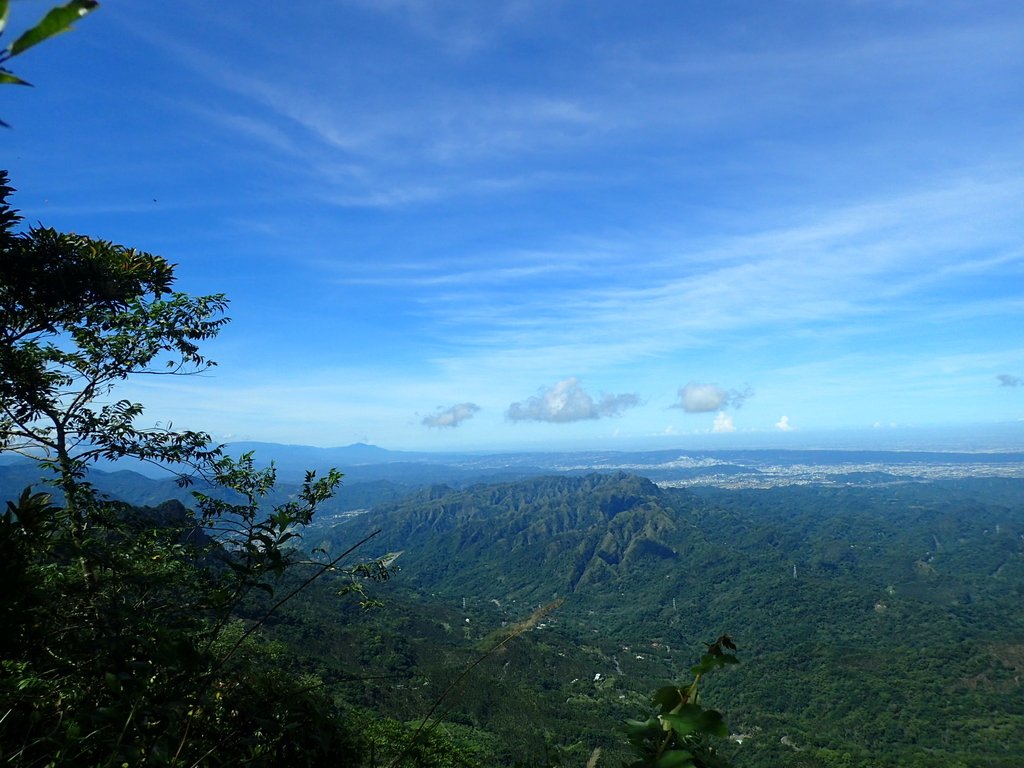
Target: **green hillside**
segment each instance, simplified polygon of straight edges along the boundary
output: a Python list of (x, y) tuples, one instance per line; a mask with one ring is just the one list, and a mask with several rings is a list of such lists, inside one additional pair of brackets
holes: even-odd
[[(615, 721), (655, 687), (684, 673), (705, 641), (727, 630), (737, 639), (744, 664), (709, 682), (708, 699), (727, 713), (733, 734), (747, 736), (729, 747), (737, 766), (802, 765), (1018, 765), (1024, 750), (1024, 699), (1021, 688), (1024, 641), (1024, 516), (1020, 481), (966, 481), (841, 488), (808, 486), (758, 491), (662, 490), (638, 476), (558, 477), (456, 490), (434, 487), (323, 533), (338, 544), (380, 527), (373, 555), (399, 554), (396, 602), (448, 618), (426, 624), (447, 634), (425, 643), (430, 632), (414, 632), (425, 642), (408, 667), (429, 672), (435, 643), (456, 636), (475, 641), (481, 633), (558, 597), (567, 601), (545, 625), (524, 638), (517, 669), (502, 662), (501, 679), (524, 674), (536, 705), (530, 722), (569, 744), (597, 720), (601, 734), (615, 730)], [(478, 704), (463, 694), (467, 721), (488, 728), (508, 717), (501, 706)], [(565, 702), (566, 711), (554, 715), (547, 702)]]

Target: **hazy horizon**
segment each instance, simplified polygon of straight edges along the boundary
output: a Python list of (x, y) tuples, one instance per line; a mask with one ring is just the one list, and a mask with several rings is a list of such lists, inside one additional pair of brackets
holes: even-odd
[(1024, 452), (1024, 423), (1004, 423), (998, 424), (922, 427), (877, 427), (858, 429), (779, 433), (771, 432), (713, 433), (614, 439), (586, 442), (563, 440), (467, 446), (457, 449), (440, 449), (430, 445), (377, 443), (358, 441), (352, 443), (328, 442), (321, 444), (300, 441), (292, 443), (242, 439), (225, 441), (228, 446), (254, 444), (323, 450), (355, 448), (362, 446), (396, 452), (421, 453), (462, 453), (488, 455), (508, 453), (576, 453), (596, 451), (618, 452), (681, 451), (703, 452), (746, 450), (842, 451), (898, 451), (985, 453)]
[[(486, 446), (467, 446), (459, 450), (434, 448), (430, 446), (367, 443), (363, 444), (395, 451), (422, 452), (462, 452), (483, 454), (606, 451), (636, 452), (669, 450), (704, 451), (729, 450), (823, 450), (958, 452), (1024, 452), (1024, 425), (1017, 423), (985, 425), (969, 425), (952, 428), (946, 427), (853, 429), (781, 434), (769, 432), (756, 433), (698, 434), (615, 440), (587, 443), (568, 441), (548, 441)], [(284, 444), (325, 449), (349, 447), (354, 444), (332, 444), (314, 445), (300, 442)], [(234, 442), (266, 442), (238, 440)]]

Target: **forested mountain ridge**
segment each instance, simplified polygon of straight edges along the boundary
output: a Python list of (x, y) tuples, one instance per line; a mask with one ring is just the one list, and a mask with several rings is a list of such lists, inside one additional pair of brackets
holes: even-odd
[[(163, 478), (150, 477), (131, 470), (106, 471), (93, 468), (87, 474), (89, 482), (106, 497), (133, 505), (152, 506), (173, 499), (188, 505), (194, 504), (193, 492), (197, 490), (224, 494), (223, 490), (200, 479), (186, 487), (181, 486), (173, 475), (165, 471)], [(325, 501), (320, 511), (322, 518), (350, 511), (365, 509), (381, 502), (403, 498), (416, 487), (400, 482), (378, 479), (347, 484), (336, 496)], [(14, 499), (28, 486), (49, 493), (59, 502), (62, 498), (61, 489), (43, 480), (48, 476), (33, 461), (22, 460), (0, 464), (0, 499)], [(267, 494), (264, 500), (267, 507), (295, 498), (301, 487), (299, 482), (279, 481)]]
[[(403, 551), (399, 565), (407, 570), (415, 568), (418, 580), (424, 584), (443, 583), (447, 574), (457, 574), (460, 583), (474, 582), (474, 574), (482, 580), (495, 580), (487, 599), (503, 599), (513, 594), (522, 599), (541, 599), (552, 591), (563, 595), (625, 573), (645, 559), (674, 560), (678, 555), (671, 544), (686, 508), (683, 499), (697, 500), (684, 492), (670, 502), (663, 491), (645, 478), (621, 474), (547, 477), (513, 483), (474, 486), (461, 491), (434, 485), (400, 502), (382, 506), (334, 530), (347, 533), (381, 528), (382, 534), (372, 543), (375, 551)], [(540, 572), (548, 578), (537, 581)]]
[(555, 597), (569, 598), (552, 620), (559, 631), (544, 642), (570, 657), (588, 647), (602, 658), (602, 684), (547, 678), (543, 667), (533, 670), (536, 688), (556, 697), (587, 697), (612, 727), (625, 702), (687, 668), (701, 642), (727, 630), (737, 638), (745, 663), (711, 685), (709, 692), (743, 742), (732, 745), (736, 766), (900, 765), (1011, 766), (1024, 754), (1024, 688), (1024, 499), (1021, 481), (993, 479), (894, 484), (871, 488), (816, 486), (744, 491), (660, 489), (641, 477), (617, 476), (557, 477), (455, 490), (436, 486), (325, 532), (338, 543), (380, 528), (373, 554), (400, 552), (396, 581), (445, 609), (477, 622), (518, 616)]
[(641, 583), (647, 593), (659, 592), (663, 601), (682, 599), (681, 591), (707, 591), (710, 600), (726, 580), (755, 578), (762, 589), (771, 584), (776, 591), (825, 589), (853, 580), (880, 600), (898, 588), (930, 600), (968, 603), (970, 588), (983, 589), (992, 599), (1015, 593), (1024, 582), (1024, 527), (1020, 502), (1007, 504), (1024, 484), (1013, 480), (898, 484), (881, 488), (802, 487), (754, 491), (660, 489), (644, 477), (623, 475), (557, 476), (457, 490), (437, 485), (329, 529), (315, 528), (309, 535), (344, 541), (380, 529), (370, 548), (375, 555), (402, 552), (397, 562), (420, 589), (441, 590), (488, 599), (511, 597), (538, 601), (590, 589), (598, 598), (609, 582), (624, 580)]

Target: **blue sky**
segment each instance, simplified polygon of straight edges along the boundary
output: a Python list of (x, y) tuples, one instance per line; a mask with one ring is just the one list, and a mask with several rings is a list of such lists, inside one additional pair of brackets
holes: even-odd
[[(182, 291), (229, 294), (232, 323), (207, 349), (220, 366), (202, 378), (140, 380), (124, 392), (146, 404), (149, 419), (212, 432), (217, 437), (330, 446), (365, 441), (391, 448), (450, 449), (715, 446), (770, 440), (794, 446), (840, 429), (895, 434), (912, 427), (962, 425), (1024, 432), (1024, 6), (1010, 1), (703, 2), (306, 0), (272, 4), (108, 0), (75, 30), (10, 62), (35, 88), (3, 88), (3, 155), (26, 220), (134, 245), (176, 262)], [(11, 29), (30, 24), (49, 4), (25, 0), (12, 4)]]

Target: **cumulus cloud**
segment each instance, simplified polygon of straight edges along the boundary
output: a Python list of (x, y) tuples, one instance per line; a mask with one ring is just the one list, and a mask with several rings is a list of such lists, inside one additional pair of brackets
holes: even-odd
[(731, 417), (721, 411), (716, 416), (713, 425), (712, 431), (715, 433), (726, 433), (735, 432), (736, 430)]
[(1001, 374), (996, 377), (1004, 387), (1015, 387), (1024, 385), (1024, 381), (1021, 377), (1009, 374)]
[(512, 421), (542, 421), (560, 423), (595, 419), (618, 415), (624, 410), (639, 404), (639, 397), (634, 394), (621, 394), (615, 395), (604, 393), (596, 400), (585, 391), (575, 377), (570, 377), (542, 390), (538, 394), (524, 401), (511, 404), (506, 412), (506, 418)]
[(795, 427), (789, 423), (789, 416), (783, 415), (775, 425), (778, 430), (787, 432), (795, 429)]
[(480, 409), (479, 405), (469, 402), (457, 404), (446, 409), (439, 409), (437, 413), (423, 418), (422, 424), (429, 427), (436, 427), (440, 428), (447, 427), (453, 428), (458, 426), (463, 422), (473, 417)]
[(753, 394), (752, 390), (748, 387), (743, 390), (726, 390), (714, 384), (690, 382), (678, 391), (679, 402), (672, 407), (678, 407), (689, 413), (700, 413), (717, 411), (727, 407), (740, 408), (745, 400)]

